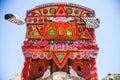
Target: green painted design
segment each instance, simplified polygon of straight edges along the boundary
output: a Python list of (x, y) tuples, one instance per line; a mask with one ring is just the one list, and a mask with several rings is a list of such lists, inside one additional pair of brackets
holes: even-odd
[(73, 30), (69, 29), (67, 31), (67, 36), (72, 36), (72, 31)]
[(50, 29), (49, 34), (50, 36), (54, 36), (55, 34), (55, 30), (54, 29)]
[(40, 14), (36, 12), (35, 11), (34, 16), (40, 16)]
[(36, 30), (33, 30), (29, 33), (31, 33), (31, 36), (38, 36), (38, 34)]
[(64, 55), (65, 54), (57, 54), (58, 57), (61, 61), (63, 59)]
[(87, 11), (84, 11), (82, 14), (82, 16), (87, 16)]
[(50, 12), (51, 14), (55, 14), (56, 10), (55, 8), (50, 8)]
[(73, 10), (71, 8), (67, 8), (66, 11), (68, 14), (72, 14)]

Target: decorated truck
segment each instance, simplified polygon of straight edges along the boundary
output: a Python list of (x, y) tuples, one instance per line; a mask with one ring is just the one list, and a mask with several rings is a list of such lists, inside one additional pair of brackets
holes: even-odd
[(42, 80), (69, 80), (98, 80), (98, 77), (96, 63), (96, 58), (98, 54), (99, 49), (96, 41), (95, 34), (95, 29), (99, 27), (99, 23), (100, 23), (99, 19), (95, 17), (95, 11), (91, 9), (77, 4), (69, 3), (48, 3), (50, 4), (45, 4), (37, 6), (31, 10), (27, 10), (25, 21), (20, 18), (12, 14), (7, 14), (5, 15), (5, 19), (16, 24), (21, 25), (26, 23), (27, 30), (26, 31), (26, 36), (22, 46), (22, 49), (25, 60), (24, 65), (24, 67), (22, 71), (22, 75), (21, 79), (24, 80), (37, 80), (35, 79)]

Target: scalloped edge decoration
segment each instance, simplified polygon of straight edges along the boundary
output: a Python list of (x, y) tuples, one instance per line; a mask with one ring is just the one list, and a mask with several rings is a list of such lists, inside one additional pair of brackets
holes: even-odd
[(39, 54), (39, 58), (42, 59), (46, 58), (45, 57), (45, 54)]
[(83, 58), (86, 59), (88, 59), (90, 57), (89, 54), (83, 54)]
[(50, 54), (48, 54), (44, 57), (46, 57), (46, 59), (52, 59), (52, 55)]
[(38, 54), (32, 54), (32, 58), (35, 59), (39, 58), (38, 57)]
[(78, 59), (82, 59), (83, 57), (83, 55), (81, 54), (79, 54), (75, 57)]
[(70, 54), (69, 57), (71, 59), (75, 59), (76, 57), (76, 55), (74, 54)]

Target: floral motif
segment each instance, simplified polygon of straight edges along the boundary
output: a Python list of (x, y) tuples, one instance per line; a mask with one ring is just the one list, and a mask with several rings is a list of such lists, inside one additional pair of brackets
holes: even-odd
[(47, 54), (46, 57), (46, 59), (51, 59), (52, 57), (52, 55), (51, 54)]
[(45, 54), (39, 54), (39, 58), (42, 59), (46, 58), (45, 57)]
[(84, 54), (83, 57), (84, 59), (88, 59), (89, 58), (89, 54)]
[(70, 54), (69, 58), (70, 56), (70, 59), (75, 59), (76, 57), (76, 55), (74, 54)]
[(57, 11), (56, 10), (55, 8), (50, 8), (50, 13), (53, 14)]
[(78, 54), (77, 57), (77, 59), (82, 59), (82, 54)]
[(39, 58), (38, 57), (38, 54), (32, 54), (32, 58), (35, 59)]
[(67, 8), (66, 11), (68, 14), (72, 14), (73, 10), (71, 8)]

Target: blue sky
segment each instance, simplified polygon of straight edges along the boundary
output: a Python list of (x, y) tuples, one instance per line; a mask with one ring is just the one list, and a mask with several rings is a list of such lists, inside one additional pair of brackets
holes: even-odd
[[(99, 54), (97, 58), (97, 64), (99, 76), (99, 80), (100, 80), (104, 77), (109, 73), (120, 73), (120, 52), (119, 54), (120, 46), (119, 48), (120, 44), (120, 14), (119, 16), (120, 10), (120, 4), (119, 0), (52, 0), (52, 2), (67, 2), (74, 3), (88, 7), (95, 10), (96, 14), (97, 15), (95, 16), (99, 18), (101, 23), (99, 28), (97, 29), (96, 30), (96, 38), (100, 49)], [(51, 3), (51, 0), (0, 0), (0, 37), (1, 35), (0, 42), (0, 56), (1, 54), (0, 63), (0, 80), (8, 80), (11, 75), (15, 73), (21, 73), (23, 67), (24, 59), (21, 48), (22, 43), (25, 38), (26, 29), (26, 25), (23, 25), (19, 26), (12, 23), (10, 23), (4, 20), (4, 14), (8, 13), (12, 13), (24, 18), (26, 14), (26, 10), (32, 9), (33, 8), (38, 5), (46, 3)]]

